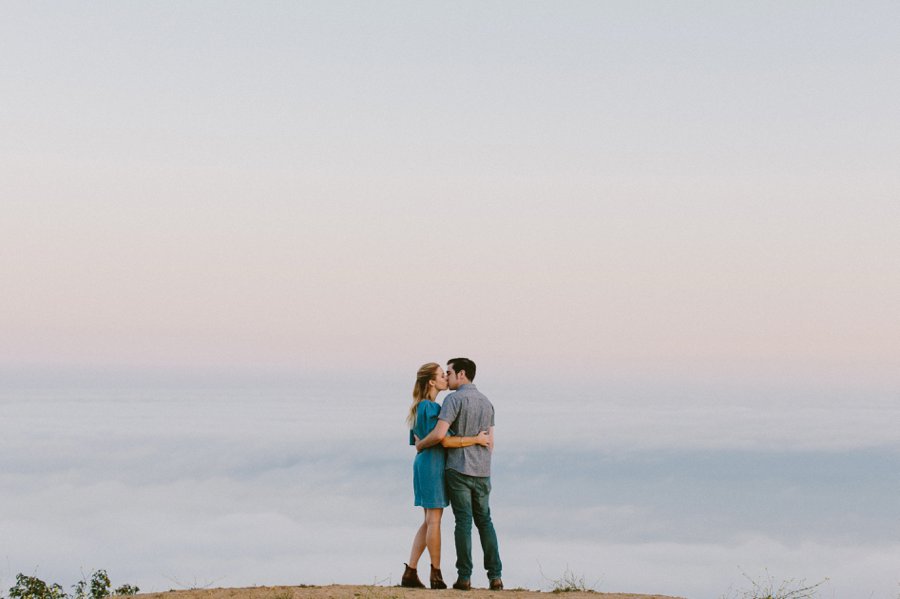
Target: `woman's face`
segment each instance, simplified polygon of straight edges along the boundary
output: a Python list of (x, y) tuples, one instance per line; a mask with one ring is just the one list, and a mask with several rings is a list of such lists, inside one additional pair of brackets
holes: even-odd
[(439, 367), (436, 372), (435, 376), (432, 380), (436, 389), (439, 391), (447, 390), (448, 386), (448, 381), (447, 376), (443, 369)]

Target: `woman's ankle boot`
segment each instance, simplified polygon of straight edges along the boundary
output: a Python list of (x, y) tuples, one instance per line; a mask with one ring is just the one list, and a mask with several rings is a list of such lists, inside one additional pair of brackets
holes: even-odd
[(417, 569), (409, 567), (409, 564), (405, 564), (405, 570), (401, 580), (401, 586), (411, 588), (425, 588), (425, 586), (419, 579), (417, 573)]
[(445, 589), (448, 587), (443, 580), (441, 571), (439, 568), (435, 568), (432, 564), (431, 568), (430, 583), (431, 589)]

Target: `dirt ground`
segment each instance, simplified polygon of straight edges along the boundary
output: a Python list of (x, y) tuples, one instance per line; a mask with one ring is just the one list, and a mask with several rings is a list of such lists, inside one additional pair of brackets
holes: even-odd
[(536, 591), (524, 589), (511, 589), (498, 592), (480, 589), (464, 592), (452, 590), (409, 589), (399, 587), (354, 585), (300, 586), (200, 589), (142, 594), (136, 596), (141, 599), (549, 599), (553, 598), (564, 599), (684, 599), (662, 595), (646, 595), (622, 593), (576, 592), (557, 593)]

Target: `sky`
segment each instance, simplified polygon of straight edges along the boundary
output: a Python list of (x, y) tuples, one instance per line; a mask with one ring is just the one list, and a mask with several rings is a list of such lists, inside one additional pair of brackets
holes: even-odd
[(376, 355), (408, 371), (410, 364), (464, 354), (502, 371), (533, 371), (544, 378), (613, 375), (840, 384), (896, 389), (900, 349), (898, 191), (897, 41), (890, 24), (898, 14), (894, 3), (693, 3), (388, 2), (384, 3), (11, 3), (3, 7), (0, 189), (3, 197), (0, 364), (9, 375), (73, 371), (292, 374), (384, 369)]
[[(498, 517), (505, 526), (511, 576), (536, 588), (535, 561), (552, 577), (568, 566), (627, 592), (664, 592), (717, 598), (745, 567), (805, 577), (894, 599), (898, 580), (895, 507), (900, 383), (900, 117), (900, 48), (897, 3), (746, 2), (126, 2), (4, 2), (0, 14), (0, 405), (13, 430), (0, 438), (0, 483), (16, 491), (0, 501), (0, 537), (31, 540), (0, 548), (0, 587), (31, 568), (70, 582), (79, 566), (110, 567), (156, 591), (224, 578), (223, 584), (361, 582), (390, 577), (409, 540), (408, 447), (398, 446), (414, 370), (422, 363), (463, 355), (478, 362), (478, 380), (498, 408)], [(332, 564), (333, 546), (297, 549), (295, 538), (335, 532), (335, 544), (360, 533), (357, 569)], [(297, 559), (317, 566), (324, 580), (295, 579)], [(554, 515), (543, 528), (520, 524), (541, 509)], [(372, 435), (371, 460), (354, 450), (364, 432)], [(357, 489), (387, 481), (358, 509)], [(571, 483), (581, 499), (555, 512)], [(242, 538), (247, 554), (221, 548), (228, 538)], [(757, 502), (754, 488), (779, 489)], [(569, 513), (592, 525), (573, 528)]]

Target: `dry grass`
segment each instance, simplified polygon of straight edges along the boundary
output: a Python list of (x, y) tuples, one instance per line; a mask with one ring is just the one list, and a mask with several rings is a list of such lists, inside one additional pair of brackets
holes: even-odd
[[(468, 592), (451, 590), (410, 589), (393, 586), (363, 585), (345, 585), (311, 586), (303, 586), (199, 589), (140, 594), (135, 597), (142, 599), (492, 599), (548, 599), (551, 594), (538, 591), (519, 589), (496, 592), (485, 589), (474, 589)], [(572, 591), (566, 593), (566, 599), (681, 599), (681, 598), (659, 595), (647, 595), (616, 593), (603, 593), (592, 591)]]

